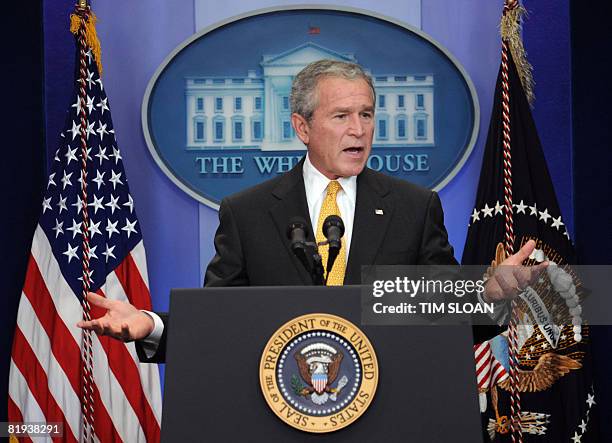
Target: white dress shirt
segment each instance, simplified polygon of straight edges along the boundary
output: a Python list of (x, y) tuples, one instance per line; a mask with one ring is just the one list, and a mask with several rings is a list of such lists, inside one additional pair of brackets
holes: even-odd
[[(303, 167), (303, 176), (307, 201), (311, 223), (315, 237), (321, 207), (327, 192), (327, 186), (331, 180), (325, 176), (313, 166), (307, 154)], [(344, 222), (345, 230), (344, 236), (346, 249), (345, 253), (347, 262), (350, 249), (354, 219), (354, 214), (356, 201), (357, 181), (356, 175), (349, 177), (341, 177), (337, 180), (342, 188), (337, 195), (337, 202), (340, 212), (340, 216)]]
[[(307, 154), (304, 162), (303, 169), (303, 176), (308, 207), (312, 227), (316, 231), (312, 234), (316, 236), (316, 232), (320, 209), (327, 192), (327, 186), (331, 180), (326, 177), (312, 165)], [(341, 177), (337, 180), (342, 188), (337, 195), (337, 202), (345, 228), (344, 235), (346, 252), (346, 260), (348, 263), (348, 256), (351, 242), (354, 219), (354, 214), (356, 202), (357, 180), (356, 176), (349, 177)], [(158, 315), (153, 312), (142, 310), (154, 319), (154, 329), (146, 338), (142, 340), (142, 346), (147, 358), (153, 356), (157, 350), (164, 328), (163, 323)]]

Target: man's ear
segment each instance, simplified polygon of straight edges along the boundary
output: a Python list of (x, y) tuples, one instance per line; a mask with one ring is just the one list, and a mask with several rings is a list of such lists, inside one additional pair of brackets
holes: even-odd
[(294, 112), (291, 116), (291, 121), (296, 134), (301, 141), (307, 146), (309, 142), (309, 132), (310, 128), (308, 123), (306, 119), (302, 116)]

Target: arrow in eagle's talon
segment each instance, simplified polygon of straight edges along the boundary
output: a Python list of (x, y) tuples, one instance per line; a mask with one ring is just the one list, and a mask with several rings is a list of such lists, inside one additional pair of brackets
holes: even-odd
[(345, 376), (343, 376), (338, 383), (338, 384), (335, 390), (330, 396), (330, 400), (335, 401), (337, 400), (337, 396), (340, 392), (346, 385), (348, 382), (348, 378)]

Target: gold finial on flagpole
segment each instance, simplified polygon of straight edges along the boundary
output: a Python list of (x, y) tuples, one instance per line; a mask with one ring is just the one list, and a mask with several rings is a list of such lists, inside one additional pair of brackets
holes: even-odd
[(79, 3), (79, 7), (84, 8), (88, 7), (87, 6), (87, 0), (79, 0), (78, 5)]

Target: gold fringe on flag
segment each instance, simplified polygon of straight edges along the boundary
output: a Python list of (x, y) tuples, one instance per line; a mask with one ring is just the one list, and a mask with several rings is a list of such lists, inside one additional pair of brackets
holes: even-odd
[(533, 68), (527, 59), (527, 55), (523, 44), (521, 32), (522, 30), (522, 18), (527, 16), (527, 12), (525, 8), (517, 2), (515, 2), (516, 6), (512, 7), (503, 13), (500, 25), (501, 36), (508, 44), (519, 75), (524, 92), (531, 107), (535, 99), (534, 90)]
[[(93, 55), (97, 65), (100, 75), (102, 74), (101, 53), (101, 47), (97, 35), (95, 26), (97, 21), (97, 18), (94, 13), (89, 10), (87, 15), (87, 19), (85, 23), (85, 37), (87, 46), (91, 49)], [(77, 14), (71, 14), (70, 19), (70, 31), (75, 35), (77, 35), (80, 29), (82, 23), (81, 20), (81, 16)]]

